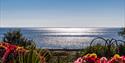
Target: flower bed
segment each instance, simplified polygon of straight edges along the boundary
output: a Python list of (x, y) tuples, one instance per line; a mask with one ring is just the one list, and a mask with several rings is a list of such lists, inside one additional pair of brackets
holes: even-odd
[[(44, 55), (47, 53), (42, 53), (42, 51), (41, 50), (33, 49), (29, 50), (31, 49), (26, 49), (22, 47), (15, 45), (10, 44), (5, 42), (0, 42), (0, 50), (3, 49), (5, 50), (0, 51), (1, 54), (1, 52), (5, 54), (1, 55), (0, 56), (3, 56), (0, 58), (1, 62), (0, 63), (26, 63), (24, 62), (29, 63), (42, 63), (40, 62), (45, 63), (46, 61)], [(43, 52), (45, 52), (44, 50)]]
[(125, 56), (121, 56), (117, 54), (116, 54), (112, 57), (108, 58), (104, 57), (99, 57), (94, 53), (90, 54), (87, 54), (81, 57), (80, 57), (75, 61), (73, 62), (76, 63), (125, 63)]

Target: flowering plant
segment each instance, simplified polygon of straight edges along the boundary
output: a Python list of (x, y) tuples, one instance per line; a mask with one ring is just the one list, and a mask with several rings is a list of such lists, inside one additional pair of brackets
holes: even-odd
[[(3, 55), (0, 55), (1, 56), (3, 57), (1, 58), (0, 59), (1, 60), (0, 63), (26, 63), (24, 62), (31, 63), (45, 63), (47, 58), (46, 57), (50, 56), (46, 54), (49, 53), (45, 50), (30, 49), (26, 49), (22, 47), (15, 45), (10, 44), (5, 42), (0, 42), (0, 49), (3, 48), (1, 49), (5, 49), (5, 51)], [(46, 55), (48, 56), (45, 56)]]
[(25, 51), (27, 50), (22, 47), (14, 45), (8, 44), (10, 43), (1, 42), (0, 45), (0, 47), (5, 49), (5, 52), (2, 57), (2, 62), (5, 63), (6, 61), (6, 60), (11, 53), (13, 53), (13, 55), (17, 55), (15, 54), (21, 52), (19, 53), (27, 52)]
[(90, 54), (87, 54), (81, 57), (80, 57), (75, 61), (73, 62), (76, 63), (125, 63), (125, 56), (121, 56), (117, 54), (116, 54), (112, 57), (108, 59), (105, 57), (98, 58), (96, 54), (94, 53)]

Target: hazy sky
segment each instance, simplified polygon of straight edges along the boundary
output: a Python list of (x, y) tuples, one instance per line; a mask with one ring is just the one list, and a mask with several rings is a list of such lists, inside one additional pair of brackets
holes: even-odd
[(0, 26), (5, 27), (122, 27), (124, 26), (125, 16), (125, 0), (0, 0)]

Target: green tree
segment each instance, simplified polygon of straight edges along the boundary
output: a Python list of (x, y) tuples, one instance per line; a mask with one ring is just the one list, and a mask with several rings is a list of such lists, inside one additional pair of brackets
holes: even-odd
[(125, 28), (122, 28), (120, 32), (118, 33), (121, 37), (122, 35), (124, 39), (125, 37)]
[(33, 40), (30, 40), (26, 38), (21, 34), (20, 30), (13, 30), (15, 31), (10, 31), (4, 34), (3, 41), (4, 42), (6, 42), (12, 44), (21, 46), (25, 47), (29, 46), (33, 45), (31, 46), (35, 45)]

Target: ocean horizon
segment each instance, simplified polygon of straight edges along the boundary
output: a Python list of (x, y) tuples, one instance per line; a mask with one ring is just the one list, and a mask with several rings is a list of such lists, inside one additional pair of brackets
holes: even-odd
[(94, 28), (90, 27), (85, 28), (79, 27), (74, 27), (76, 28), (72, 27), (28, 27), (24, 28), (0, 28), (0, 41), (2, 41), (3, 36), (4, 38), (4, 33), (9, 32), (7, 31), (20, 30), (23, 35), (24, 36), (29, 39), (32, 40), (34, 40), (35, 44), (36, 42), (37, 47), (43, 48), (54, 49), (79, 49), (89, 46), (91, 41), (93, 41), (91, 40), (98, 37), (109, 38), (109, 39), (112, 38), (118, 40), (124, 40), (123, 37), (119, 36), (118, 32), (122, 31), (121, 30), (121, 28), (105, 28), (101, 27), (103, 28), (93, 27)]

